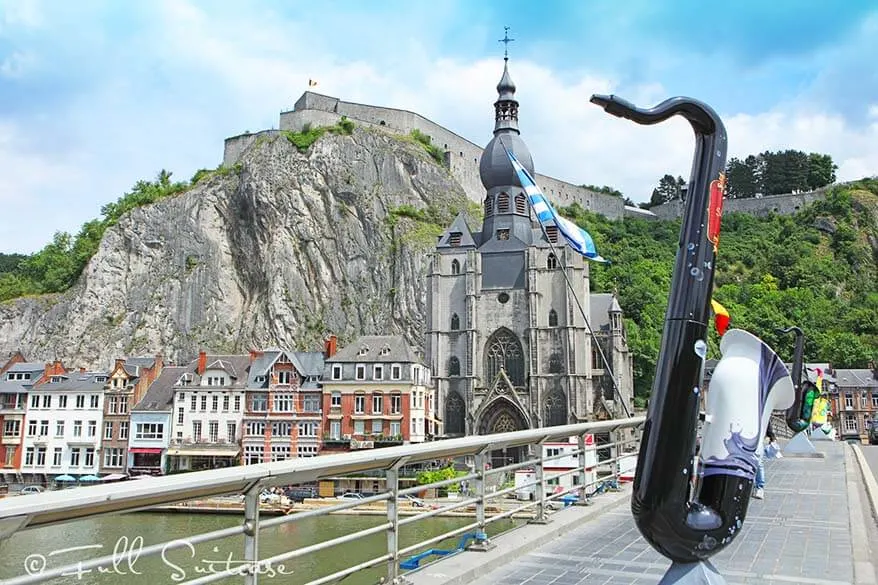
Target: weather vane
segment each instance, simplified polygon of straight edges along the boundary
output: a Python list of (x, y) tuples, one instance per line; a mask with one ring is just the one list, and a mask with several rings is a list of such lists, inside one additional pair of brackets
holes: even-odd
[(516, 39), (510, 39), (508, 36), (508, 32), (510, 27), (504, 25), (504, 39), (501, 39), (497, 42), (501, 42), (505, 44), (504, 53), (504, 60), (508, 60), (508, 44)]

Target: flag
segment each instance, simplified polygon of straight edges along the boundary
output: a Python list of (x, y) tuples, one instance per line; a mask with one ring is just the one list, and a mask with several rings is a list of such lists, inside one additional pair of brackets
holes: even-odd
[(520, 184), (527, 194), (538, 220), (544, 225), (554, 223), (572, 248), (590, 260), (601, 262), (607, 261), (598, 254), (592, 238), (587, 232), (572, 222), (558, 215), (552, 207), (526, 169), (521, 165), (517, 159), (504, 145), (507, 154), (517, 174)]
[(816, 371), (817, 376), (816, 378), (816, 382), (815, 384), (818, 390), (818, 391), (822, 393), (823, 373), (821, 368), (817, 368)]
[(309, 79), (309, 87), (312, 87), (317, 86), (317, 81), (315, 80)]
[(715, 317), (715, 326), (718, 333), (721, 337), (726, 331), (730, 321), (730, 316), (727, 310), (718, 302), (712, 299), (711, 304)]

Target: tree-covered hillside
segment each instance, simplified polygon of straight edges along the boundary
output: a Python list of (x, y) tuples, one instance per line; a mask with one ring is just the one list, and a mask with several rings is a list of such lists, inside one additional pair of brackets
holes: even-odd
[[(779, 336), (774, 329), (797, 325), (806, 332), (805, 356), (807, 361), (827, 361), (838, 367), (866, 367), (871, 359), (878, 361), (878, 204), (878, 178), (832, 188), (825, 199), (793, 216), (772, 216), (761, 218), (739, 213), (726, 214), (723, 219), (713, 297), (729, 309), (733, 327), (743, 328), (761, 337), (787, 361), (792, 357), (792, 336)], [(595, 292), (607, 292), (617, 288), (625, 315), (628, 339), (635, 356), (635, 386), (641, 401), (650, 391), (658, 350), (681, 222), (635, 220), (611, 221), (573, 206), (560, 210), (589, 231), (602, 255), (613, 262), (608, 266), (591, 264), (592, 286)], [(711, 329), (711, 357), (719, 357), (717, 334)]]

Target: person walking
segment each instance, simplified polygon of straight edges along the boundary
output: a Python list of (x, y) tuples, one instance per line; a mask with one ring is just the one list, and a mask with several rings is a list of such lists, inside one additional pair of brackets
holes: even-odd
[[(758, 462), (752, 497), (760, 500), (764, 499), (765, 474), (764, 463), (765, 454), (763, 448), (763, 453), (758, 456)], [(776, 437), (769, 422), (765, 437), (769, 439), (769, 446), (774, 447), (776, 444)]]

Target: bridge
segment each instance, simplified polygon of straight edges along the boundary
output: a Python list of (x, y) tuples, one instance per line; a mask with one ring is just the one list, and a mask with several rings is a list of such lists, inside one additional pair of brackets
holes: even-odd
[[(630, 486), (624, 480), (626, 465), (636, 453), (641, 417), (433, 442), (177, 475), (0, 499), (0, 585), (39, 583), (98, 583), (88, 575), (110, 574), (134, 560), (188, 550), (232, 542), (238, 543), (241, 562), (216, 565), (210, 571), (190, 572), (188, 581), (166, 572), (149, 576), (152, 584), (258, 583), (448, 585), (459, 583), (558, 585), (620, 583), (657, 583), (669, 563), (650, 548), (636, 530), (629, 510)], [(843, 443), (815, 442), (823, 457), (768, 460), (765, 501), (754, 500), (740, 537), (712, 560), (731, 585), (749, 583), (799, 583), (811, 585), (877, 584), (878, 540), (873, 506), (878, 506), (878, 487), (861, 450)], [(4, 552), (29, 553), (15, 548), (27, 532), (107, 515), (126, 514), (182, 502), (229, 495), (243, 498), (242, 520), (226, 528), (136, 546), (55, 566), (45, 562), (17, 567), (4, 566)], [(269, 517), (259, 500), (264, 488), (313, 482), (321, 478), (378, 471), (386, 478), (386, 487), (364, 499), (333, 500), (327, 505)], [(286, 550), (278, 530), (315, 517), (348, 513), (358, 508), (379, 515), (371, 527)], [(469, 461), (469, 471), (453, 478), (414, 487), (401, 487), (400, 471), (415, 463), (451, 459)], [(415, 541), (405, 537), (406, 531), (429, 519), (458, 513), (458, 527)], [(343, 557), (345, 568), (328, 572), (283, 571), (304, 565), (308, 557), (328, 550)], [(470, 488), (458, 497), (433, 500), (435, 504), (414, 509), (407, 503), (415, 493), (465, 484)], [(526, 446), (526, 459), (493, 469), (489, 463), (492, 450)], [(381, 554), (364, 556), (363, 541), (382, 539)], [(571, 446), (559, 453), (544, 446), (557, 440)], [(608, 432), (610, 441), (595, 446), (589, 439)], [(560, 461), (573, 457), (575, 465), (559, 466)], [(260, 550), (270, 548), (274, 553), (261, 557)]]

